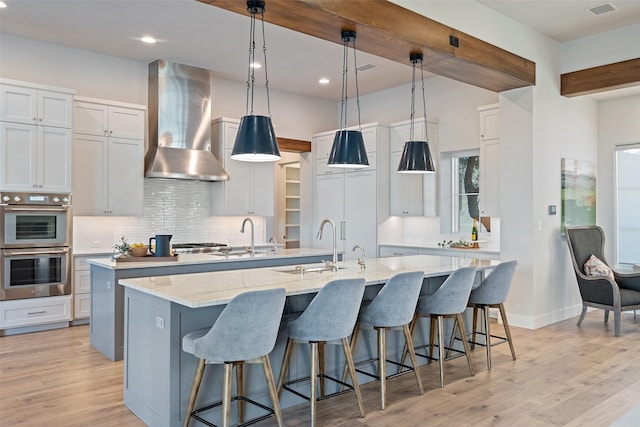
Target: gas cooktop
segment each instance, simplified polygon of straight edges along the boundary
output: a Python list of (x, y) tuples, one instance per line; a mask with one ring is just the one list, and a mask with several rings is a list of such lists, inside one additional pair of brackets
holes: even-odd
[(189, 253), (206, 253), (219, 251), (222, 248), (227, 247), (227, 245), (223, 243), (177, 243), (171, 245), (175, 253), (180, 253), (184, 254)]

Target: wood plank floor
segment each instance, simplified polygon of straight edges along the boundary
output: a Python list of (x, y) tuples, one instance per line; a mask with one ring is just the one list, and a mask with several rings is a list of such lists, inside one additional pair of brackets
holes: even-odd
[[(576, 328), (575, 318), (533, 331), (512, 327), (518, 360), (512, 361), (506, 344), (493, 347), (493, 370), (487, 371), (484, 349), (479, 347), (472, 353), (476, 375), (469, 378), (464, 358), (454, 359), (445, 363), (445, 389), (439, 389), (437, 362), (420, 368), (426, 393), (418, 396), (414, 376), (408, 375), (388, 381), (387, 410), (379, 410), (378, 382), (373, 382), (362, 386), (367, 416), (360, 419), (354, 395), (350, 393), (320, 402), (318, 406), (318, 423), (323, 426), (494, 426), (607, 426), (640, 405), (640, 317), (623, 314), (621, 338), (613, 337), (613, 323), (604, 325), (601, 310), (588, 313), (582, 328)], [(140, 426), (144, 425), (122, 403), (122, 362), (111, 362), (88, 344), (88, 326), (76, 327), (0, 338), (0, 426), (66, 426)], [(286, 426), (309, 426), (308, 403), (284, 410)], [(264, 421), (257, 426), (272, 426), (274, 421)], [(279, 361), (272, 361), (275, 368), (279, 370)]]

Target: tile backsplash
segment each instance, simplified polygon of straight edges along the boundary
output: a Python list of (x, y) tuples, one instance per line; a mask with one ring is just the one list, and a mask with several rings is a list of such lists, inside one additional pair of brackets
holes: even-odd
[[(149, 237), (159, 234), (173, 234), (172, 243), (191, 242), (218, 242), (233, 245), (250, 244), (250, 230), (242, 235), (239, 231), (244, 217), (209, 217), (210, 197), (210, 186), (215, 184), (207, 182), (171, 179), (146, 178), (144, 184), (144, 204), (142, 217), (74, 217), (73, 226), (73, 247), (75, 253), (94, 253), (111, 252), (113, 244), (123, 236), (130, 242), (147, 242)], [(255, 243), (265, 243), (265, 221), (263, 217), (252, 217), (255, 225)]]

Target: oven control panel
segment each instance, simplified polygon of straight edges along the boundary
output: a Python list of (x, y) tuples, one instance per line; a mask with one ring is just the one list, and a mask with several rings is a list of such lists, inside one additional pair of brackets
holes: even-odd
[(0, 195), (0, 205), (32, 205), (55, 206), (67, 206), (71, 204), (71, 195), (68, 193), (18, 193), (2, 192)]

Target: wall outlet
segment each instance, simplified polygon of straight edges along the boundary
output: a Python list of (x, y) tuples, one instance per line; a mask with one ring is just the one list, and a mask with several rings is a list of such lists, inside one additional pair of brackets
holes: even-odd
[(160, 317), (161, 316), (156, 316), (156, 327), (159, 329), (164, 330), (164, 318)]
[(92, 241), (91, 246), (93, 248), (100, 248), (102, 244), (101, 245), (101, 241)]

